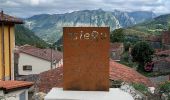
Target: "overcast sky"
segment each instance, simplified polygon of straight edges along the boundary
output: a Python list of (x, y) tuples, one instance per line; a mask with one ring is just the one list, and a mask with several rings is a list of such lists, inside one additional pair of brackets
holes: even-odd
[(5, 13), (19, 17), (23, 18), (25, 17), (29, 17), (33, 15), (48, 13), (47, 14), (63, 13), (75, 11), (80, 10), (90, 9), (88, 10), (98, 9), (100, 8), (107, 11), (114, 11), (115, 9), (123, 11), (152, 11), (155, 13), (163, 14), (170, 13), (170, 0), (0, 0), (0, 9), (3, 9)]

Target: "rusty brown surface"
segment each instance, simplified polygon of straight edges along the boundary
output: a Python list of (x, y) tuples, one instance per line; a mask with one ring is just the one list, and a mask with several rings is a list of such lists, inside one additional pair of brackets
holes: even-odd
[(109, 28), (107, 27), (65, 27), (63, 28), (64, 46), (64, 54), (63, 52), (64, 60), (64, 65), (63, 63), (64, 68), (63, 70), (64, 74), (63, 79), (64, 77), (64, 82), (63, 86), (64, 90), (70, 90), (91, 91), (108, 91), (109, 89)]

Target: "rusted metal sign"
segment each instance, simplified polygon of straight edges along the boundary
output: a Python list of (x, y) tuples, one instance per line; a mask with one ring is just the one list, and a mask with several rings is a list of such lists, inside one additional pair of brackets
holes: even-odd
[(64, 90), (71, 90), (92, 91), (108, 91), (109, 89), (109, 31), (110, 31), (108, 27), (65, 27), (63, 28), (64, 46), (64, 60), (63, 64), (64, 72), (64, 82), (63, 86)]

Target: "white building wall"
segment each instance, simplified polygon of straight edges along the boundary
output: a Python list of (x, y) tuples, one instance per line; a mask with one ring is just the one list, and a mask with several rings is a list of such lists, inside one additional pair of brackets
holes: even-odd
[[(4, 93), (0, 95), (1, 96), (5, 99), (2, 100), (6, 99), (4, 100), (20, 100), (20, 94), (24, 92), (25, 92), (25, 100), (28, 100), (28, 89), (21, 89), (23, 90), (19, 90), (7, 93), (8, 94), (4, 94)], [(0, 91), (3, 92), (1, 89)]]
[(63, 59), (62, 59), (56, 64), (56, 68), (63, 66)]
[[(20, 53), (18, 65), (18, 69), (19, 75), (26, 75), (35, 74), (39, 74), (40, 73), (51, 69), (51, 63), (50, 62), (37, 57), (32, 56), (24, 53)], [(31, 65), (32, 67), (32, 71), (29, 71), (25, 70), (24, 72), (23, 67), (25, 65)]]

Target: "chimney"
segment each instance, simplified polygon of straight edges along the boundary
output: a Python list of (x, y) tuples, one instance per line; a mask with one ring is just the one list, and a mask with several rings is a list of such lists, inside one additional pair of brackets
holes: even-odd
[(3, 19), (3, 11), (2, 9), (1, 13), (2, 21)]

